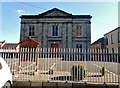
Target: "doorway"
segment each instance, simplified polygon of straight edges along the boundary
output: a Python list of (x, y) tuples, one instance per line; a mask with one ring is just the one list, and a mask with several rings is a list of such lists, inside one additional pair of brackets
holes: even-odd
[(58, 44), (51, 44), (51, 52), (52, 54), (51, 53), (52, 57), (53, 58), (57, 57), (58, 48)]

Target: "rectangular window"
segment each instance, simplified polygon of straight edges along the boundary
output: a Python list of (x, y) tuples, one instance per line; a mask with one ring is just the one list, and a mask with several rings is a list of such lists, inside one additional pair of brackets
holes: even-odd
[(29, 36), (34, 36), (34, 26), (29, 26)]
[[(76, 44), (76, 48), (78, 49), (78, 52), (82, 52), (82, 45), (80, 44)], [(81, 54), (81, 56), (82, 56), (82, 55)]]
[(118, 41), (120, 44), (120, 32), (118, 32)]
[(106, 36), (105, 40), (105, 44), (108, 45), (108, 38)]
[(58, 36), (58, 26), (54, 25), (52, 27), (52, 36)]
[(114, 42), (114, 37), (112, 33), (111, 38), (111, 44), (115, 43)]
[(82, 26), (78, 25), (76, 27), (76, 36), (81, 37), (83, 35), (82, 30)]

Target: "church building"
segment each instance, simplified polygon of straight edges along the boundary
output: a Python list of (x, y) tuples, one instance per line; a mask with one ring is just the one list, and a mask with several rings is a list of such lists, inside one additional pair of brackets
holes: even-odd
[(92, 16), (88, 15), (73, 15), (70, 13), (64, 11), (57, 8), (53, 8), (53, 9), (47, 11), (43, 13), (36, 15), (22, 15), (20, 16), (21, 20), (20, 35), (20, 41), (29, 37), (30, 37), (36, 40), (40, 43), (40, 47), (51, 48), (90, 48), (91, 44), (91, 20)]

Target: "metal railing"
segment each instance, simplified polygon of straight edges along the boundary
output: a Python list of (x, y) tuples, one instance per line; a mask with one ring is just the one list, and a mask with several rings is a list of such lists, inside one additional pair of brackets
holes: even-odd
[(118, 50), (116, 49), (86, 49), (66, 48), (60, 48), (56, 49), (48, 48), (37, 48), (39, 49), (31, 48), (20, 48), (18, 52), (16, 51), (12, 51), (12, 49), (0, 49), (0, 56), (4, 58), (10, 67), (12, 71), (13, 76), (13, 80), (20, 81), (24, 80), (25, 81), (29, 81), (27, 80), (34, 81), (68, 81), (87, 82), (103, 82), (110, 83), (110, 82), (114, 83), (118, 83), (118, 65), (120, 57), (119, 58)]

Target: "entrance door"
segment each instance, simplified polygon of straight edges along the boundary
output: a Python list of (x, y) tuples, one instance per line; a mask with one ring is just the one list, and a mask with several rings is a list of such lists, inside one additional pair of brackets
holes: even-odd
[(58, 44), (51, 44), (51, 48), (53, 49), (54, 47), (55, 49), (58, 48)]
[(53, 58), (57, 57), (58, 48), (58, 44), (51, 44), (51, 46), (52, 52), (51, 50), (52, 56)]

